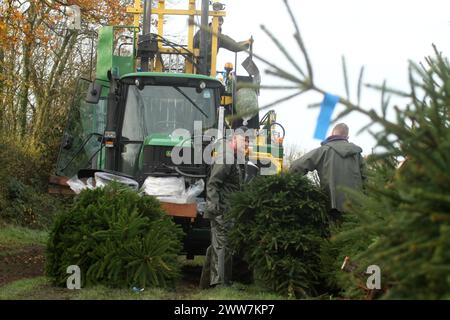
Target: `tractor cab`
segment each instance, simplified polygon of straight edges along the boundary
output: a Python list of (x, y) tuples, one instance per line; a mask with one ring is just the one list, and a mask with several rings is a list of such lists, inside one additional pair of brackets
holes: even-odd
[(220, 97), (221, 83), (206, 76), (168, 76), (167, 74), (141, 73), (124, 76), (122, 80), (126, 93), (125, 106), (120, 131), (119, 171), (132, 176), (142, 183), (148, 175), (156, 176), (179, 175), (179, 170), (187, 175), (206, 177), (206, 166), (201, 162), (196, 165), (194, 159), (183, 164), (175, 165), (172, 160), (172, 151), (175, 147), (190, 148), (195, 134), (195, 125), (200, 124), (200, 135), (210, 129), (217, 127), (217, 116), (216, 112)]
[[(96, 103), (87, 102), (85, 98), (89, 87), (85, 80), (81, 80), (61, 146), (57, 167), (57, 175), (71, 177), (82, 169), (105, 170), (111, 171), (131, 177), (142, 183), (148, 175), (160, 176), (177, 174), (171, 161), (171, 149), (183, 142), (186, 146), (193, 140), (185, 137), (194, 137), (195, 124), (200, 124), (201, 134), (217, 126), (217, 112), (222, 86), (220, 82), (212, 78), (199, 75), (177, 75), (165, 73), (128, 73), (121, 78), (118, 90), (116, 112), (111, 118), (110, 130), (106, 130), (108, 119), (108, 97), (104, 93)], [(205, 175), (205, 168), (195, 164), (192, 160), (192, 165), (182, 164), (187, 174)], [(103, 86), (102, 91), (108, 91)], [(181, 135), (175, 136), (178, 131)]]

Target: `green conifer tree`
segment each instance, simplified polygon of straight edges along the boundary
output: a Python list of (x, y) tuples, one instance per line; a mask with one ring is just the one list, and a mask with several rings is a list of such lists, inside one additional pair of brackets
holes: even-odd
[(162, 210), (158, 201), (154, 197), (142, 196), (131, 190), (116, 184), (111, 184), (103, 188), (83, 191), (78, 197), (70, 209), (58, 216), (51, 230), (47, 248), (47, 259), (46, 272), (55, 284), (65, 286), (68, 275), (65, 270), (71, 265), (80, 266), (82, 285), (102, 284), (112, 287), (127, 287), (136, 286), (142, 288), (150, 286), (162, 286), (173, 285), (179, 274), (180, 265), (176, 259), (181, 250), (182, 231)]

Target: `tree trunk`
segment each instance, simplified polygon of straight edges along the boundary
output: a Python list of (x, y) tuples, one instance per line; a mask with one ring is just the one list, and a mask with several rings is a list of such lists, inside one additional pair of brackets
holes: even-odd
[(37, 117), (35, 125), (33, 132), (33, 137), (35, 140), (39, 140), (41, 132), (43, 131), (45, 122), (46, 122), (48, 115), (49, 109), (52, 105), (55, 94), (60, 90), (59, 83), (65, 70), (65, 67), (69, 58), (73, 52), (74, 47), (76, 43), (77, 38), (77, 34), (75, 32), (71, 32), (64, 38), (63, 44), (59, 53), (58, 54), (52, 69), (46, 90), (45, 89), (44, 98), (40, 106), (36, 108), (39, 112), (36, 112)]
[(5, 132), (3, 131), (4, 127), (4, 120), (5, 122), (4, 115), (6, 106), (2, 104), (3, 99), (4, 95), (4, 78), (6, 75), (6, 71), (4, 67), (5, 60), (4, 57), (4, 51), (1, 47), (0, 50), (0, 133)]
[(23, 48), (23, 61), (22, 80), (22, 84), (19, 96), (19, 114), (20, 134), (20, 138), (24, 139), (27, 129), (27, 121), (28, 103), (30, 84), (29, 86), (30, 76), (30, 71), (31, 51), (30, 44), (24, 41)]

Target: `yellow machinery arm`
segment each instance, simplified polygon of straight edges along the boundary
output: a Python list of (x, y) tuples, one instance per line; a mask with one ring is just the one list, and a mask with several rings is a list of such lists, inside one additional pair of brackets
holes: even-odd
[[(164, 34), (164, 16), (187, 16), (189, 21), (188, 26), (188, 40), (187, 47), (180, 45), (173, 47), (164, 46), (162, 42), (158, 41), (158, 52), (159, 57), (155, 58), (151, 63), (151, 70), (157, 72), (164, 72), (164, 68), (162, 55), (178, 55), (182, 54), (191, 57), (191, 61), (198, 61), (199, 55), (199, 49), (194, 49), (194, 29), (195, 25), (194, 20), (195, 16), (201, 16), (202, 12), (196, 9), (196, 0), (189, 0), (188, 8), (184, 9), (166, 9), (166, 0), (153, 0), (158, 2), (158, 8), (152, 8), (151, 14), (158, 15), (158, 35), (161, 39)], [(218, 47), (219, 17), (227, 16), (225, 11), (209, 11), (208, 16), (212, 17), (212, 34), (211, 56), (210, 76), (216, 77), (216, 68)], [(134, 14), (134, 20), (133, 25), (140, 28), (140, 21), (141, 17), (144, 12), (141, 0), (135, 0), (133, 6), (127, 8), (127, 13)], [(185, 59), (184, 73), (196, 73), (195, 65), (188, 59)]]

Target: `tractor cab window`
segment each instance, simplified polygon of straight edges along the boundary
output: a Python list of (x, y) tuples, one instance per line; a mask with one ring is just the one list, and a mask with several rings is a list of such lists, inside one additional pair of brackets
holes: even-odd
[(129, 89), (122, 132), (122, 136), (126, 139), (137, 141), (142, 141), (152, 135), (170, 134), (177, 129), (185, 129), (193, 133), (195, 121), (201, 121), (204, 130), (208, 129), (214, 126), (215, 122), (215, 101), (214, 90), (206, 88), (200, 94), (196, 88), (188, 87), (156, 86), (146, 86), (143, 90), (139, 90), (136, 86), (130, 86)]
[(102, 96), (97, 104), (93, 104), (85, 102), (86, 94), (90, 82), (82, 79), (78, 83), (73, 104), (69, 113), (69, 119), (64, 134), (58, 158), (57, 167), (57, 174), (63, 176), (71, 177), (77, 173), (80, 169), (89, 168), (101, 168), (105, 159), (102, 156), (102, 139), (106, 123), (106, 115), (107, 105), (106, 96), (107, 88), (103, 88)]
[(159, 139), (166, 140), (170, 140), (171, 134), (177, 129), (184, 129), (189, 131), (193, 137), (194, 129), (194, 122), (201, 121), (203, 130), (211, 129), (215, 124), (216, 116), (216, 103), (215, 90), (206, 88), (199, 93), (195, 87), (157, 86), (145, 86), (143, 90), (138, 89), (135, 85), (130, 85), (128, 91), (123, 122), (121, 143), (122, 147), (120, 165), (120, 171), (129, 175), (134, 176), (138, 170), (139, 159), (144, 141), (155, 140)]

